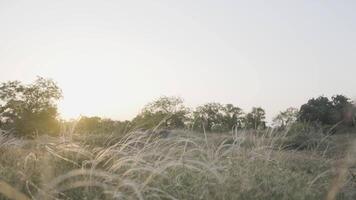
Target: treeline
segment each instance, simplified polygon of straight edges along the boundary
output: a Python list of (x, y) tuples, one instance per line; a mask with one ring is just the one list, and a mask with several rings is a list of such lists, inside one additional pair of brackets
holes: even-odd
[(135, 130), (140, 129), (144, 130), (153, 129), (187, 129), (196, 131), (217, 132), (224, 132), (233, 130), (246, 128), (249, 129), (266, 129), (265, 112), (262, 108), (257, 107), (252, 109), (252, 111), (246, 114), (238, 107), (232, 104), (208, 103), (200, 106), (193, 110), (185, 106), (182, 99), (178, 97), (160, 97), (160, 98), (146, 105), (138, 115), (132, 121), (115, 121), (108, 119), (104, 119), (97, 117), (82, 117), (79, 121), (75, 122), (77, 132), (84, 133), (97, 132), (95, 133), (106, 132), (117, 132)]
[[(187, 129), (196, 131), (215, 132), (224, 132), (242, 129), (254, 129), (259, 130), (267, 128), (264, 109), (260, 107), (253, 107), (251, 111), (245, 113), (242, 109), (235, 105), (231, 104), (222, 104), (214, 102), (205, 104), (192, 109), (185, 106), (183, 100), (178, 97), (161, 97), (146, 105), (138, 115), (130, 121), (119, 121), (97, 117), (82, 117), (78, 120), (72, 121), (65, 121), (58, 119), (58, 114), (56, 102), (62, 97), (62, 92), (53, 80), (43, 78), (39, 77), (34, 83), (26, 85), (18, 81), (5, 82), (0, 85), (0, 128), (21, 136), (30, 136), (42, 134), (49, 134), (54, 135), (59, 133), (61, 129), (72, 127), (72, 131), (79, 133), (123, 133), (139, 129), (143, 130), (152, 129)], [(273, 120), (272, 126), (279, 129), (283, 129), (293, 124), (301, 122), (305, 123), (316, 124), (323, 126), (332, 126), (336, 125), (350, 127), (355, 127), (356, 109), (352, 101), (348, 98), (342, 95), (335, 95), (330, 99), (323, 96), (311, 99), (298, 109), (294, 108), (290, 108), (278, 114)]]

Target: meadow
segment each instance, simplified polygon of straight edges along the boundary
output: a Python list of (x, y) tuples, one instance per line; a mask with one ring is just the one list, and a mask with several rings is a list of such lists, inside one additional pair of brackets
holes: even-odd
[(268, 129), (266, 130), (244, 130), (222, 133), (201, 133), (184, 130), (158, 131), (133, 131), (124, 135), (95, 134), (79, 135), (72, 132), (62, 133), (60, 137), (40, 136), (33, 139), (21, 139), (4, 134), (0, 134), (0, 199), (26, 200), (31, 199), (112, 199), (278, 199), (356, 199), (355, 185), (356, 181), (353, 172), (355, 161), (354, 137), (353, 133), (333, 135), (317, 130), (302, 129), (297, 131), (290, 130), (280, 131)]
[(235, 1), (231, 0), (213, 1), (106, 1), (90, 0), (54, 1), (0, 1), (0, 200), (356, 200), (356, 5), (356, 1)]

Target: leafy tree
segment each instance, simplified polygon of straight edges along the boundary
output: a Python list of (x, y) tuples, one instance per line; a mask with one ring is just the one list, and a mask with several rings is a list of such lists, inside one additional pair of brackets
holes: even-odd
[(243, 112), (241, 108), (237, 107), (232, 104), (226, 104), (223, 108), (223, 122), (225, 127), (227, 127), (227, 130), (237, 129), (242, 128), (243, 119), (242, 114), (243, 116)]
[(133, 126), (149, 129), (159, 126), (163, 128), (171, 129), (184, 128), (185, 124), (188, 119), (189, 109), (185, 107), (181, 98), (177, 97), (168, 97), (164, 96), (146, 105), (143, 109), (140, 114), (136, 116), (133, 120)]
[(341, 121), (346, 125), (352, 125), (353, 123), (353, 117), (355, 114), (355, 108), (351, 100), (348, 98), (342, 95), (336, 95), (332, 97), (332, 103), (334, 108), (332, 112), (333, 116), (332, 117), (334, 123), (340, 122)]
[(243, 119), (242, 114), (243, 116), (243, 111), (238, 107), (234, 106), (233, 104), (229, 104), (223, 105), (219, 103), (213, 103), (208, 103), (201, 106), (197, 107), (193, 113), (193, 119), (194, 129), (200, 131), (218, 131), (216, 132), (230, 131), (234, 129), (238, 129), (242, 127)]
[(85, 116), (80, 118), (76, 125), (76, 131), (80, 133), (95, 133), (100, 131), (101, 127), (101, 123), (102, 119), (99, 117), (85, 117)]
[(97, 134), (108, 133), (116, 133), (120, 134), (125, 132), (129, 127), (130, 123), (129, 121), (117, 121), (109, 119), (105, 119), (98, 117), (86, 117), (84, 116), (80, 118), (80, 119), (76, 124), (76, 126), (75, 131), (79, 133)]
[(300, 111), (300, 116), (299, 120), (302, 121), (313, 122), (320, 123), (324, 125), (333, 125), (338, 123), (342, 123), (345, 125), (353, 125), (353, 117), (355, 114), (355, 107), (350, 100), (350, 99), (342, 95), (335, 95), (330, 100), (326, 97), (321, 96), (315, 99), (311, 99), (305, 104), (301, 106)]
[(289, 126), (295, 122), (298, 118), (298, 113), (299, 115), (298, 109), (291, 107), (284, 111), (279, 113), (273, 120), (274, 125), (280, 128), (284, 128), (287, 126)]
[(203, 130), (210, 132), (211, 131), (221, 128), (223, 124), (224, 113), (224, 107), (219, 103), (208, 103), (201, 106), (197, 107), (195, 111), (193, 113), (194, 129), (202, 131)]
[(56, 103), (62, 96), (62, 93), (60, 89), (53, 80), (40, 77), (38, 77), (34, 83), (26, 85), (18, 81), (11, 81), (0, 84), (0, 113), (1, 129), (11, 130), (16, 134), (24, 136), (29, 136), (33, 134), (54, 134), (59, 132), (59, 123), (57, 117), (58, 113)]
[(264, 129), (266, 128), (265, 115), (265, 110), (260, 107), (253, 107), (251, 112), (246, 115), (245, 118), (245, 128), (254, 129)]
[[(128, 132), (131, 131), (132, 126), (132, 122), (128, 120), (123, 120), (125, 121), (115, 121), (114, 129), (113, 132), (123, 134)], [(105, 124), (105, 121), (104, 122)]]
[(331, 119), (333, 107), (333, 103), (329, 101), (330, 100), (326, 97), (321, 96), (315, 99), (314, 98), (310, 99), (307, 103), (301, 106), (300, 111), (300, 119), (301, 121), (314, 122), (319, 122), (323, 124), (332, 124), (333, 120)]

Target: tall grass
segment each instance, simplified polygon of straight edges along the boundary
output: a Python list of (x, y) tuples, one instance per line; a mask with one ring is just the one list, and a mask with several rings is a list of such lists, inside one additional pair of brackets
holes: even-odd
[[(272, 131), (256, 132), (241, 131), (230, 134), (203, 134), (184, 131), (173, 131), (166, 135), (161, 135), (156, 132), (133, 132), (122, 137), (88, 136), (60, 138), (41, 137), (33, 141), (27, 141), (20, 146), (10, 147), (19, 144), (13, 139), (0, 141), (0, 180), (7, 185), (8, 189), (0, 188), (0, 199), (10, 198), (9, 189), (25, 195), (29, 199), (182, 199), (324, 199), (332, 186), (332, 182), (337, 175), (337, 169), (333, 167), (333, 160), (324, 153), (328, 148), (320, 149), (320, 144), (317, 148), (295, 149), (286, 148), (292, 141), (287, 134)], [(355, 198), (339, 192), (334, 197), (341, 199)], [(347, 188), (353, 183), (349, 180), (344, 180), (342, 188)], [(91, 137), (102, 140), (96, 143)], [(22, 199), (12, 196), (13, 199)]]

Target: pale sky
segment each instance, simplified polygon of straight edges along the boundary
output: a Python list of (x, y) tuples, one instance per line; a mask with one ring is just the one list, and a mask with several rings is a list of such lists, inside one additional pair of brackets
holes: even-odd
[(64, 92), (64, 99), (58, 104), (63, 117), (70, 118), (85, 115), (95, 115), (122, 120), (134, 117), (145, 104), (162, 95), (182, 96), (188, 106), (195, 106), (209, 102), (232, 103), (248, 111), (254, 106), (261, 106), (266, 110), (268, 119), (290, 106), (298, 107), (312, 97), (323, 95), (343, 94), (356, 99), (356, 1), (296, 0), (284, 1), (231, 1), (181, 1), (134, 1), (48, 0), (36, 1), (0, 0), (0, 82), (11, 80), (19, 80), (28, 83), (34, 80), (37, 75), (55, 79)]

